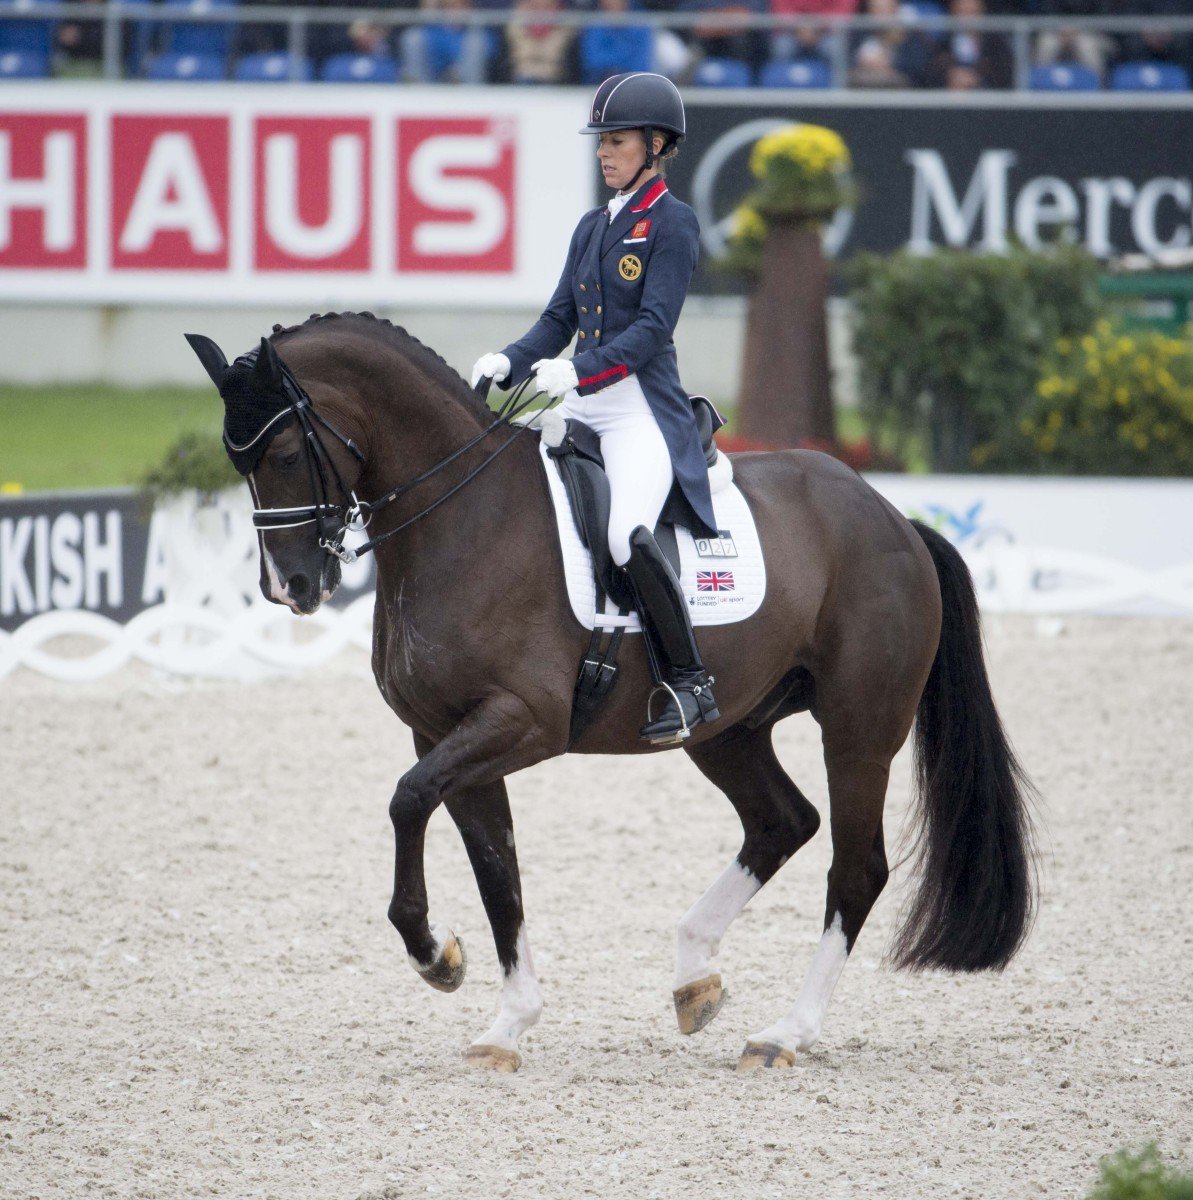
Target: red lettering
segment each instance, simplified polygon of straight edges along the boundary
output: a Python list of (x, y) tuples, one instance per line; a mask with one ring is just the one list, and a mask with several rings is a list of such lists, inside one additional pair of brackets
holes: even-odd
[(0, 268), (75, 269), (86, 267), (87, 237), (85, 205), (88, 184), (86, 170), (86, 117), (79, 115), (0, 113)]

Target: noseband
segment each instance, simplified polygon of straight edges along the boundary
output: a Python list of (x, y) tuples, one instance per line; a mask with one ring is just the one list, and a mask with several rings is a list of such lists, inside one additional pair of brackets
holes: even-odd
[[(365, 530), (377, 512), (433, 477), (500, 428), (510, 429), (515, 418), (523, 413), (543, 392), (529, 388), (533, 375), (516, 387), (499, 410), (494, 421), (458, 449), (424, 472), (373, 501), (361, 501), (345, 483), (316, 426), (320, 426), (346, 448), (362, 467), (366, 460), (360, 449), (315, 410), (308, 395), (285, 365), (281, 364), (284, 393), (292, 403), (278, 414), (245, 446), (232, 448), (244, 451), (261, 439), (278, 420), (293, 414), (302, 430), (309, 481), (314, 502), (310, 505), (285, 508), (255, 508), (252, 515), (253, 527), (263, 532), (314, 523), (317, 527), (319, 548), (348, 565), (422, 518), (458, 492), (513, 444), (531, 426), (525, 425), (513, 429), (510, 437), (453, 487), (421, 511), (395, 527), (354, 549), (343, 546), (345, 535)], [(347, 502), (338, 504), (329, 499), (328, 471)], [(482, 401), (486, 400), (492, 380), (486, 379), (475, 390)]]
[[(341, 443), (363, 467), (366, 458), (350, 437), (345, 436), (315, 410), (308, 395), (285, 365), (280, 363), (283, 391), (290, 404), (275, 415), (248, 444), (230, 447), (238, 452), (247, 450), (267, 436), (276, 423), (289, 415), (295, 418), (302, 432), (308, 477), (314, 502), (310, 505), (286, 508), (254, 508), (252, 518), (254, 528), (264, 531), (290, 528), (312, 523), (317, 526), (319, 546), (345, 563), (354, 560), (342, 545), (345, 533), (365, 527), (360, 504), (353, 491), (346, 485), (334, 460), (328, 452), (317, 427), (321, 426)], [(350, 504), (336, 504), (330, 498), (329, 471), (342, 496), (350, 497)], [(256, 502), (256, 489), (250, 476), (250, 486)]]

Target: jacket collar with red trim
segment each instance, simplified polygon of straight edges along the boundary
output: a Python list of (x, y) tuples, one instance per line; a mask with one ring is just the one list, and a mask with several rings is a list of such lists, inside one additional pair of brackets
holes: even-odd
[[(661, 176), (657, 176), (648, 180), (637, 189), (619, 211), (641, 212), (650, 209), (668, 190), (666, 180)], [(607, 204), (603, 211), (607, 216), (609, 211)]]

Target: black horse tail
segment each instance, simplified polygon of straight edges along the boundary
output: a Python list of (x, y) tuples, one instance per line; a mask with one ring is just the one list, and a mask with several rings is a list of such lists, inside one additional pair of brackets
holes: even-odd
[(977, 601), (971, 576), (961, 556), (948, 540), (927, 526), (912, 522), (934, 561), (942, 596), (942, 629), (937, 653), (917, 710), (914, 743), (917, 792), (919, 884), (890, 953), (896, 966), (912, 969), (939, 968), (956, 971), (1001, 970), (1024, 942), (1033, 922), (1037, 884), (1030, 806), (1035, 791), (1011, 749), (993, 700), (985, 665)]

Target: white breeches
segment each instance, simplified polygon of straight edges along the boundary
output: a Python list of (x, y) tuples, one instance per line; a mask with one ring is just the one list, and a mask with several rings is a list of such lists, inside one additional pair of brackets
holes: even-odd
[(672, 486), (674, 475), (668, 448), (636, 376), (631, 375), (589, 396), (583, 398), (574, 390), (567, 393), (558, 411), (565, 417), (582, 421), (598, 434), (612, 496), (608, 541), (613, 560), (618, 566), (624, 565), (630, 556), (629, 536), (639, 524), (653, 531)]

